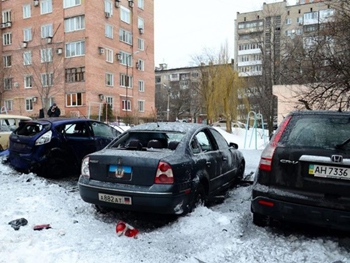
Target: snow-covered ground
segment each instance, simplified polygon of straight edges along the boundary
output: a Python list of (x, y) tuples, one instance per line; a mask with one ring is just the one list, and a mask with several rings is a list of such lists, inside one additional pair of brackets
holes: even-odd
[[(281, 263), (287, 262), (344, 263), (350, 262), (350, 239), (337, 235), (302, 232), (294, 229), (282, 231), (277, 228), (260, 228), (252, 224), (252, 217), (250, 211), (250, 184), (230, 190), (228, 198), (222, 203), (208, 207), (199, 207), (193, 213), (175, 219), (154, 215), (112, 212), (105, 214), (97, 213), (93, 207), (80, 199), (76, 181), (53, 181), (38, 177), (34, 174), (20, 174), (5, 165), (0, 164), (0, 202), (1, 206), (0, 227), (0, 262), (19, 263), (83, 262), (88, 263), (102, 262), (133, 263), (215, 263), (231, 262), (240, 263), (252, 263), (256, 262)], [(230, 137), (238, 143), (246, 159), (246, 174), (254, 172), (258, 164), (264, 140), (261, 136), (252, 136), (259, 139), (256, 144), (254, 140), (248, 145), (245, 130), (234, 130)], [(119, 220), (123, 220), (139, 229), (138, 239), (117, 235), (115, 231), (116, 224)], [(29, 223), (16, 231), (8, 223), (17, 218), (25, 218)], [(38, 231), (33, 230), (33, 225), (50, 224), (51, 228)]]

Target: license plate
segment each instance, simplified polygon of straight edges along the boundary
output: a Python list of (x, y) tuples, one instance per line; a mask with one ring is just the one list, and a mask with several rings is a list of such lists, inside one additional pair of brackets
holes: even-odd
[(122, 196), (112, 195), (105, 194), (99, 193), (98, 196), (100, 201), (111, 203), (121, 204), (130, 205), (132, 204), (132, 200), (131, 197)]
[(343, 179), (350, 180), (350, 168), (336, 167), (329, 166), (315, 165), (309, 165), (309, 174), (316, 176), (314, 177), (332, 178), (339, 179)]

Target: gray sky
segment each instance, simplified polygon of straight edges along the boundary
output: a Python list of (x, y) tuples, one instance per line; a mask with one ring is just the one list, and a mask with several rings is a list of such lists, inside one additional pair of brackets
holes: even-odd
[[(233, 58), (234, 32), (234, 22), (237, 12), (245, 12), (261, 10), (264, 2), (280, 2), (283, 0), (175, 0), (154, 0), (155, 16), (155, 66), (159, 66), (160, 63), (167, 63), (169, 68), (176, 68), (180, 67), (193, 66), (192, 56), (199, 55), (206, 49), (217, 51), (227, 43), (230, 51), (231, 58)], [(289, 3), (295, 4), (296, 0), (289, 1)]]

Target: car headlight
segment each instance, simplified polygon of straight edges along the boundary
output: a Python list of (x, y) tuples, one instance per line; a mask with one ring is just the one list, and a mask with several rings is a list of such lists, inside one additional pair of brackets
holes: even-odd
[(89, 157), (85, 157), (82, 161), (81, 170), (81, 176), (89, 178), (90, 177), (89, 164)]
[(42, 145), (50, 142), (52, 137), (52, 132), (51, 130), (47, 132), (41, 136), (35, 141), (35, 145), (37, 146), (38, 145)]

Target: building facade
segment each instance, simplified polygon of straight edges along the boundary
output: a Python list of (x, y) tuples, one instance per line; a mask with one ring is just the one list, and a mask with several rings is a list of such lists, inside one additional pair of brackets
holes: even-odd
[(2, 112), (37, 117), (41, 108), (46, 109), (55, 102), (61, 108), (61, 116), (72, 117), (100, 117), (103, 110), (109, 105), (115, 118), (126, 122), (137, 123), (151, 118), (154, 107), (155, 80), (154, 75), (154, 0), (104, 0), (98, 1), (72, 0), (6, 0), (0, 3), (2, 15), (2, 39), (1, 52), (3, 56), (2, 65), (2, 76), (3, 84), (1, 95)]

